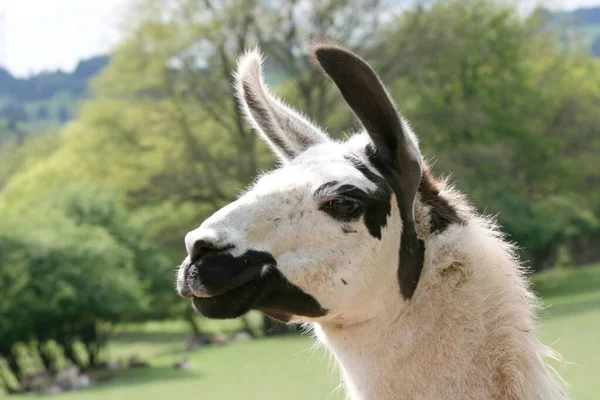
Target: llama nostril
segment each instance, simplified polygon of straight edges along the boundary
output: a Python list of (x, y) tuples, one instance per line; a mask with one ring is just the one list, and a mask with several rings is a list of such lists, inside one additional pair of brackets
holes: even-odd
[(198, 240), (194, 243), (190, 258), (191, 262), (193, 263), (197, 261), (201, 258), (204, 258), (218, 254), (234, 247), (233, 245), (220, 246), (216, 244), (209, 241), (203, 240)]

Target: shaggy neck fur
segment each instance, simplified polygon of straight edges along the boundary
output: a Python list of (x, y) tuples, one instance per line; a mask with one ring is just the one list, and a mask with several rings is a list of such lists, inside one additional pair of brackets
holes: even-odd
[(554, 357), (553, 352), (537, 340), (534, 327), (535, 298), (528, 288), (520, 266), (510, 245), (503, 241), (496, 227), (489, 221), (476, 215), (458, 193), (443, 188), (440, 193), (457, 211), (464, 223), (451, 225), (443, 232), (430, 233), (431, 209), (419, 200), (416, 205), (418, 231), (426, 246), (424, 268), (414, 297), (408, 301), (403, 300), (398, 291), (387, 293), (388, 302), (377, 314), (364, 322), (324, 323), (315, 324), (316, 335), (333, 353), (339, 364), (347, 394), (351, 400), (424, 399), (566, 399), (561, 383), (550, 368), (543, 361), (544, 356)]

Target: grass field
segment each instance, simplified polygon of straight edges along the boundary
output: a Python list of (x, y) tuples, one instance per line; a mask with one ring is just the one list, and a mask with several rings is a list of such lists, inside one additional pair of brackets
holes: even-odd
[(548, 307), (541, 315), (541, 338), (544, 343), (549, 344), (563, 356), (568, 364), (551, 363), (571, 387), (571, 398), (575, 400), (589, 400), (600, 399), (600, 265), (583, 269), (573, 270), (558, 269), (541, 274), (534, 279), (534, 289), (540, 292), (544, 300), (544, 306)]
[[(176, 323), (168, 324), (149, 323), (138, 327), (132, 335), (113, 340), (110, 345), (110, 356), (117, 357), (138, 354), (150, 360), (152, 368), (129, 371), (123, 376), (87, 390), (61, 395), (62, 400), (104, 400), (213, 399), (224, 400), (243, 399), (280, 400), (320, 399), (339, 400), (343, 398), (341, 391), (337, 390), (338, 380), (323, 349), (311, 350), (314, 341), (305, 335), (274, 339), (262, 339), (250, 342), (240, 342), (221, 347), (211, 347), (188, 353), (184, 351), (185, 325)], [(600, 266), (576, 270), (555, 270), (535, 276), (534, 289), (544, 296), (544, 305), (548, 307), (542, 315), (541, 334), (544, 342), (552, 345), (572, 364), (562, 365), (552, 363), (571, 386), (571, 398), (575, 400), (595, 400), (600, 398), (600, 272)], [(171, 363), (186, 355), (194, 366), (191, 371), (183, 372), (174, 370)], [(38, 396), (18, 396), (17, 399), (32, 399)]]

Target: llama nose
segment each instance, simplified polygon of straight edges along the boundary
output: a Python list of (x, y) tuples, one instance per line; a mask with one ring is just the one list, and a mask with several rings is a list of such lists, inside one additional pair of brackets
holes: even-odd
[(203, 239), (198, 239), (193, 245), (192, 250), (190, 254), (190, 259), (192, 263), (193, 263), (201, 258), (209, 257), (225, 251), (233, 247), (234, 246), (228, 245), (219, 245), (211, 241)]
[(188, 233), (185, 238), (185, 245), (191, 264), (202, 258), (207, 258), (233, 248), (232, 241), (228, 240), (224, 240), (225, 234), (224, 232), (220, 232), (213, 229), (205, 228), (200, 228)]

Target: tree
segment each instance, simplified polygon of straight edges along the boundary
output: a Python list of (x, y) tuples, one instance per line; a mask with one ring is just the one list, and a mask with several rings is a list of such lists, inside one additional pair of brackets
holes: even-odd
[(22, 142), (7, 140), (0, 142), (0, 192), (4, 189), (5, 185), (15, 176), (39, 163), (45, 163), (50, 156), (57, 150), (61, 143), (60, 136), (51, 131), (47, 135), (31, 136), (26, 136)]
[(22, 106), (13, 104), (9, 104), (0, 109), (0, 118), (5, 118), (10, 121), (19, 122), (23, 122), (28, 121), (29, 117), (28, 113)]
[(36, 114), (36, 118), (39, 120), (47, 119), (49, 116), (49, 114), (47, 108), (44, 106), (42, 105), (38, 107)]
[[(174, 296), (166, 297), (167, 285), (171, 294), (171, 284), (165, 284), (165, 274), (172, 267), (134, 224), (128, 224), (126, 211), (117, 199), (90, 186), (73, 186), (53, 195), (46, 203), (38, 199), (36, 208), (27, 207), (15, 213), (0, 209), (3, 222), (0, 233), (0, 290), (5, 294), (0, 303), (0, 319), (7, 322), (0, 327), (0, 356), (6, 359), (15, 377), (22, 378), (24, 372), (14, 353), (14, 345), (19, 342), (35, 342), (39, 352), (48, 340), (54, 340), (62, 349), (67, 359), (85, 368), (99, 363), (107, 337), (107, 327), (117, 322), (138, 320), (161, 312), (168, 313), (168, 304), (174, 304)], [(77, 342), (83, 343), (86, 358), (79, 357), (74, 347)], [(46, 360), (43, 365), (47, 366), (53, 362)]]
[(58, 110), (57, 113), (57, 117), (59, 121), (64, 123), (64, 122), (68, 121), (70, 117), (69, 112), (65, 106), (61, 106)]
[(95, 75), (99, 72), (108, 64), (109, 60), (109, 56), (95, 56), (88, 59), (80, 60), (77, 65), (73, 73), (73, 76), (82, 79), (88, 79)]
[(593, 40), (592, 44), (591, 49), (592, 54), (596, 57), (600, 57), (600, 35), (599, 35)]

